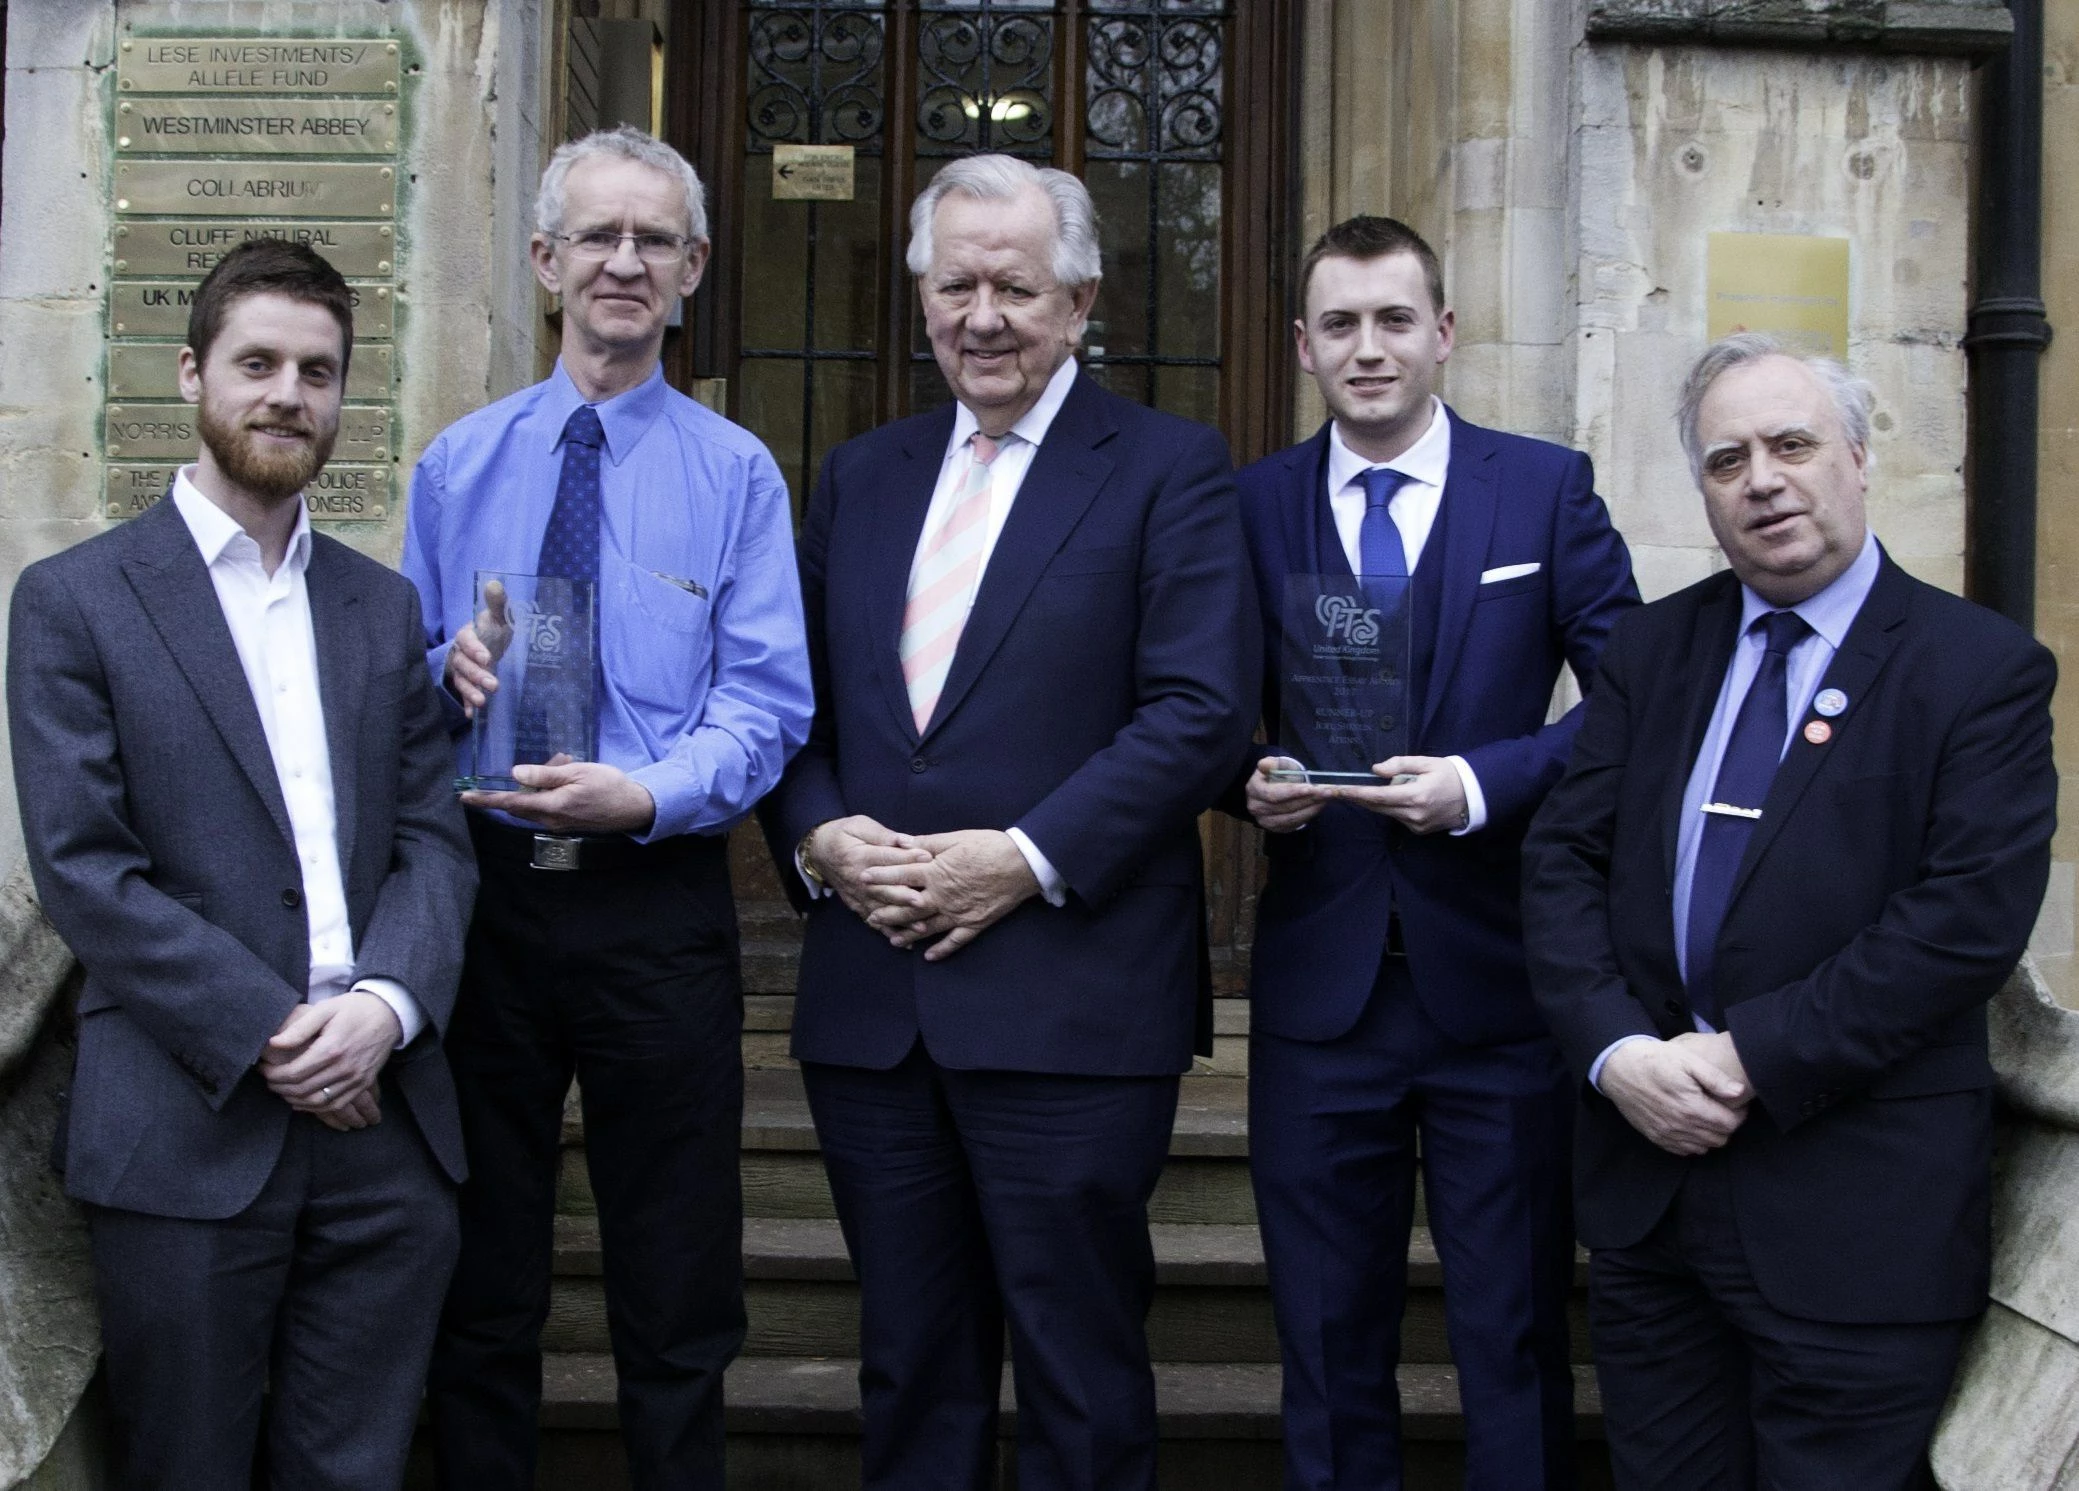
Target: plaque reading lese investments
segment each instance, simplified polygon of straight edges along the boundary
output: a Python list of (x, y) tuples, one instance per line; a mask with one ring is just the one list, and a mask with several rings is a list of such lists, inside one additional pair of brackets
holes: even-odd
[(1285, 775), (1302, 780), (1382, 784), (1372, 765), (1407, 752), (1412, 733), (1408, 716), (1411, 640), (1406, 577), (1311, 575), (1288, 576), (1282, 616), (1283, 639), (1277, 750), (1301, 763), (1301, 771)]
[(512, 773), (517, 764), (543, 764), (559, 754), (576, 761), (594, 760), (597, 722), (595, 696), (596, 608), (593, 584), (563, 577), (482, 571), (476, 574), (476, 631), (493, 653), (498, 686), (475, 715), (468, 771), (457, 778), (457, 790), (525, 790)]

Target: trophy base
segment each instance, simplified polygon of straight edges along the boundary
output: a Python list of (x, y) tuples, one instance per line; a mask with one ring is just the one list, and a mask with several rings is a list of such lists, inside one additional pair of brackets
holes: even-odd
[(533, 790), (509, 774), (459, 774), (454, 780), (455, 792), (482, 791), (524, 792)]
[(1367, 771), (1333, 771), (1302, 768), (1279, 768), (1267, 773), (1268, 779), (1274, 782), (1331, 785), (1396, 786), (1416, 781), (1415, 773), (1400, 773), (1388, 780), (1382, 780), (1376, 773)]

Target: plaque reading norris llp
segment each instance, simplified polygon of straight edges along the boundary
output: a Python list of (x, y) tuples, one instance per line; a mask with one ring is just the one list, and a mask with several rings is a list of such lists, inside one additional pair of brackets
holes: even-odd
[[(195, 406), (182, 403), (144, 403), (119, 405), (111, 403), (105, 409), (105, 450), (110, 459), (168, 461), (183, 464), (195, 458), (200, 439)], [(344, 406), (332, 460), (343, 462), (388, 462), (392, 453), (390, 409), (385, 405), (367, 406)]]
[(492, 653), (498, 686), (476, 712), (472, 732), (469, 770), (456, 778), (456, 790), (525, 790), (512, 773), (515, 765), (541, 765), (560, 755), (575, 761), (594, 760), (597, 722), (595, 695), (595, 591), (592, 583), (568, 578), (485, 571), (476, 573), (476, 633)]
[(398, 43), (387, 38), (282, 40), (259, 37), (162, 37), (124, 39), (117, 51), (118, 92), (125, 94), (200, 93), (243, 95), (286, 94), (370, 94), (395, 96), (399, 88), (400, 62)]
[(184, 98), (156, 100), (124, 100), (118, 104), (116, 148), (119, 154), (293, 155), (297, 154), (386, 155), (396, 150), (398, 104), (379, 100), (289, 100)]
[(275, 238), (304, 243), (319, 252), (348, 279), (369, 279), (391, 275), (394, 265), (395, 229), (386, 222), (309, 222), (129, 221), (116, 224), (114, 270), (119, 275), (191, 277), (198, 281), (234, 246), (249, 239)]
[(1384, 785), (1371, 766), (1408, 751), (1412, 733), (1408, 716), (1411, 640), (1408, 578), (1345, 575), (1288, 576), (1282, 618), (1283, 641), (1276, 751), (1299, 762), (1299, 769), (1273, 772), (1273, 779)]

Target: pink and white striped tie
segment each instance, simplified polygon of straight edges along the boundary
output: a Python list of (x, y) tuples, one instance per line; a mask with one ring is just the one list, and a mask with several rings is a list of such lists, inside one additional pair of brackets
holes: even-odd
[(959, 494), (936, 529), (927, 535), (911, 579), (898, 649), (914, 719), (920, 735), (929, 722), (945, 684), (980, 573), (992, 486), (991, 464), (1001, 449), (999, 443), (978, 431), (971, 438), (970, 461)]

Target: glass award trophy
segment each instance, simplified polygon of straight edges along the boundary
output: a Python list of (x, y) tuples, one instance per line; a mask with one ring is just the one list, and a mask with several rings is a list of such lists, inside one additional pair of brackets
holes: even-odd
[(1272, 772), (1272, 780), (1385, 786), (1372, 764), (1409, 752), (1412, 732), (1408, 716), (1411, 637), (1407, 578), (1345, 575), (1291, 575), (1287, 580), (1282, 617), (1283, 638), (1276, 750), (1301, 765)]
[(512, 774), (515, 764), (544, 764), (560, 754), (576, 761), (594, 760), (596, 745), (596, 600), (594, 583), (560, 577), (481, 571), (476, 574), (476, 632), (492, 653), (498, 684), (473, 719), (468, 770), (457, 778), (457, 790), (526, 791)]

